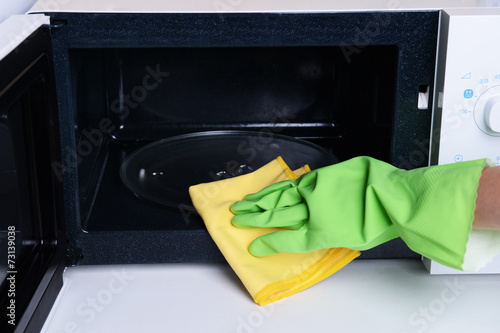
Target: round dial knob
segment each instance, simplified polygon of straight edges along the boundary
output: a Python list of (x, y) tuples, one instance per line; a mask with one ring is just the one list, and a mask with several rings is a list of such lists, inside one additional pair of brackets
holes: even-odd
[(485, 106), (484, 115), (486, 125), (491, 131), (496, 133), (500, 133), (500, 96), (494, 96), (487, 101)]
[(474, 107), (474, 119), (478, 127), (485, 133), (489, 135), (496, 136), (500, 136), (500, 86), (496, 86), (491, 88), (490, 88), (480, 95)]

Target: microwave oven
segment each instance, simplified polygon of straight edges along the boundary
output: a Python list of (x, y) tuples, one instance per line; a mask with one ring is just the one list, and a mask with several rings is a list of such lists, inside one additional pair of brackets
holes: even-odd
[[(164, 139), (224, 133), (262, 133), (304, 140), (335, 156), (339, 161), (366, 154), (405, 169), (482, 157), (500, 161), (498, 126), (474, 105), (496, 96), (500, 73), (494, 60), (495, 44), (487, 42), (499, 31), (498, 11), (490, 9), (443, 10), (439, 8), (405, 9), (401, 0), (395, 8), (385, 5), (369, 10), (339, 8), (327, 10), (238, 9), (235, 4), (205, 3), (211, 10), (173, 10), (151, 1), (138, 5), (144, 10), (91, 10), (81, 1), (60, 1), (54, 8), (42, 0), (29, 15), (12, 17), (2, 25), (10, 42), (2, 50), (0, 66), (0, 133), (2, 140), (0, 168), (2, 232), (2, 252), (8, 260), (2, 263), (2, 318), (11, 313), (9, 291), (17, 292), (15, 300), (16, 327), (2, 321), (6, 329), (39, 331), (62, 285), (62, 274), (65, 266), (80, 265), (224, 262), (197, 213), (189, 209), (189, 201), (171, 208), (136, 196), (120, 179), (119, 169), (128, 156), (150, 143)], [(196, 168), (182, 166), (182, 156), (164, 156), (178, 179), (194, 183), (198, 167), (209, 182), (218, 171), (227, 171), (223, 161), (216, 167), (204, 165), (211, 151), (197, 150)], [(363, 253), (362, 259), (421, 258), (398, 239)], [(84, 9), (76, 12), (71, 6), (76, 3)], [(464, 53), (464, 39), (469, 45)]]

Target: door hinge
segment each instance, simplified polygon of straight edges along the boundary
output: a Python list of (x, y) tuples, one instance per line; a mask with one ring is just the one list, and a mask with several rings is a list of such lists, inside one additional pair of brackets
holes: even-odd
[(60, 20), (52, 20), (51, 19), (50, 24), (46, 24), (43, 26), (50, 29), (54, 29), (59, 28), (63, 26), (68, 24), (67, 20), (62, 20), (58, 19)]
[(79, 263), (84, 257), (82, 253), (82, 249), (78, 248), (67, 249), (66, 262), (67, 266), (75, 266), (79, 264)]

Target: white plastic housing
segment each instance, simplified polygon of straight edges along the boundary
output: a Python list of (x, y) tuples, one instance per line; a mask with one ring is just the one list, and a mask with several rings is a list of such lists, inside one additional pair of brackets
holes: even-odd
[[(489, 9), (450, 9), (443, 11), (439, 45), (439, 50), (434, 99), (434, 111), (431, 164), (447, 164), (488, 157), (495, 165), (500, 165), (500, 32), (500, 9)], [(457, 274), (461, 272), (440, 265), (436, 263), (425, 260), (432, 274)], [(498, 255), (493, 262), (478, 273), (500, 273), (500, 259)]]

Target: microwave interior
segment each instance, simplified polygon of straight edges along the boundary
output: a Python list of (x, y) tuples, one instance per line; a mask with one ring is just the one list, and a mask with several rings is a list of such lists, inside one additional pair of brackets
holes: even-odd
[[(63, 283), (62, 276), (65, 266), (81, 264), (128, 264), (182, 262), (220, 262), (225, 261), (199, 217), (193, 210), (168, 207), (137, 196), (121, 180), (120, 169), (126, 159), (150, 143), (182, 136), (199, 136), (203, 133), (254, 133), (303, 140), (342, 161), (360, 155), (368, 155), (407, 169), (428, 164), (431, 110), (418, 100), (432, 100), (440, 12), (436, 11), (393, 12), (324, 13), (50, 13), (50, 24), (39, 28), (0, 62), (0, 198), (1, 226), (0, 243), (9, 245), (0, 251), (7, 258), (15, 252), (15, 265), (6, 261), (1, 265), (3, 278), (16, 273), (16, 304), (19, 321), (17, 331), (39, 331)], [(398, 239), (364, 252), (361, 258), (420, 258)], [(11, 282), (4, 282), (0, 287), (3, 317), (9, 312)], [(180, 165), (174, 168), (176, 178), (189, 182), (199, 180)], [(203, 166), (210, 151), (201, 151), (193, 164)]]
[[(428, 162), (425, 154), (416, 155), (428, 142), (432, 110), (418, 106), (418, 94), (432, 92), (439, 12), (391, 12), (383, 15), (375, 13), (313, 14), (126, 14), (51, 14), (55, 73), (58, 101), (61, 161), (57, 170), (64, 185), (64, 200), (69, 264), (155, 263), (160, 262), (215, 262), (224, 260), (208, 233), (200, 217), (193, 211), (167, 207), (137, 196), (122, 181), (119, 170), (124, 160), (134, 152), (158, 140), (213, 131), (247, 131), (257, 133), (264, 131), (314, 143), (341, 161), (360, 155), (371, 156), (404, 168), (423, 166)], [(398, 239), (362, 254), (364, 258), (419, 258)], [(188, 180), (196, 179), (179, 165), (175, 176)], [(197, 163), (204, 164), (203, 153)], [(174, 161), (183, 160), (165, 156)]]
[[(360, 155), (369, 155), (389, 162), (391, 157), (396, 78), (397, 48), (393, 46), (370, 47), (349, 66), (343, 66), (343, 54), (338, 47), (295, 47), (152, 48), (142, 49), (70, 49), (70, 65), (75, 78), (72, 92), (75, 102), (75, 133), (76, 155), (71, 156), (78, 165), (79, 198), (81, 227), (84, 232), (99, 232), (157, 230), (203, 230), (203, 222), (193, 214), (189, 218), (189, 225), (176, 211), (138, 198), (122, 184), (118, 171), (125, 158), (131, 153), (151, 142), (178, 135), (210, 131), (230, 130), (260, 131), (264, 128), (271, 134), (279, 134), (310, 141), (330, 151), (341, 160)], [(183, 172), (180, 164), (178, 177), (195, 177)], [(164, 156), (172, 161), (182, 163), (182, 156), (176, 159)], [(102, 119), (109, 119), (109, 125), (103, 128)], [(144, 84), (155, 88), (145, 89)]]

